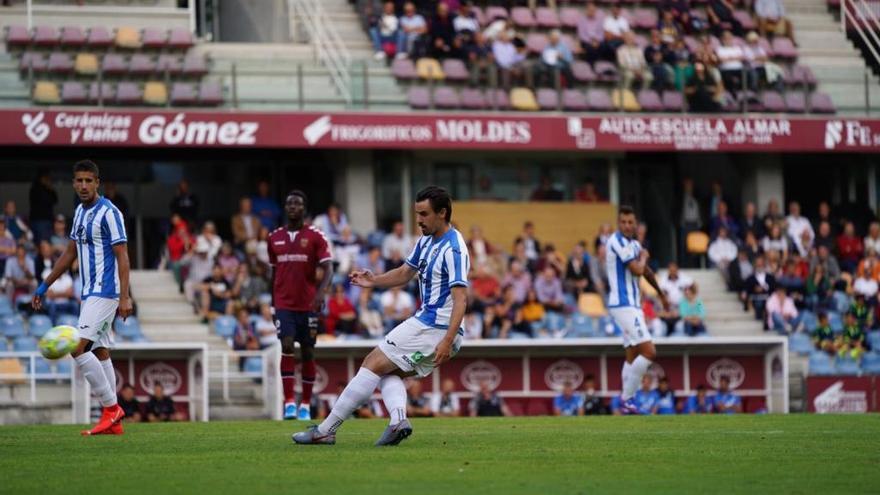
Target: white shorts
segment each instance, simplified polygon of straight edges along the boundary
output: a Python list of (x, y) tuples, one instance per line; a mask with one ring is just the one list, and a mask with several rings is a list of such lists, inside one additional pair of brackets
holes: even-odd
[[(404, 372), (415, 372), (421, 377), (425, 377), (431, 374), (435, 367), (433, 358), (436, 347), (446, 335), (447, 330), (431, 327), (426, 325), (415, 317), (411, 317), (400, 324), (385, 336), (379, 345), (379, 349), (396, 365)], [(452, 348), (451, 358), (460, 350), (462, 338), (460, 334), (455, 338)]]
[(92, 348), (104, 348), (111, 349), (115, 346), (112, 327), (119, 304), (118, 300), (92, 296), (87, 298), (82, 304), (78, 324), (78, 331), (81, 338), (87, 339), (93, 342)]
[(609, 308), (609, 313), (615, 322), (622, 330), (623, 344), (625, 348), (638, 345), (652, 340), (651, 334), (645, 320), (642, 309), (631, 307)]

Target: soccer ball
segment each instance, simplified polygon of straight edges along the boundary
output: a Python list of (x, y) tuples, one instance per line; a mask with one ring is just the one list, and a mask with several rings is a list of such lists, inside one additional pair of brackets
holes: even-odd
[(58, 359), (66, 355), (76, 349), (80, 339), (77, 329), (71, 326), (61, 325), (51, 329), (43, 335), (39, 342), (39, 349), (42, 355), (48, 359)]

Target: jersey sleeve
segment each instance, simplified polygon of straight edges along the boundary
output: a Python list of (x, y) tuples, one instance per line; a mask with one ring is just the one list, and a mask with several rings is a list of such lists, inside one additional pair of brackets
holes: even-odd
[(104, 225), (106, 226), (108, 238), (111, 245), (115, 245), (128, 242), (123, 221), (119, 212), (116, 208), (109, 208), (104, 217)]
[(448, 276), (448, 287), (454, 287), (458, 286), (463, 287), (468, 287), (467, 275), (469, 270), (469, 261), (468, 253), (458, 247), (454, 246), (446, 250), (444, 257), (445, 266)]
[(271, 234), (267, 241), (267, 251), (270, 265), (274, 267), (277, 263), (277, 256), (274, 250), (273, 243), (271, 236)]
[(76, 221), (80, 209), (79, 205), (75, 211), (72, 222), (71, 221), (71, 226), (69, 234), (69, 239), (75, 241), (77, 240), (75, 236), (75, 231), (77, 222)]
[(421, 254), (422, 246), (422, 241), (420, 238), (413, 247), (410, 253), (406, 258), (405, 263), (414, 269), (418, 271), (418, 265)]
[(619, 244), (616, 248), (616, 253), (620, 260), (623, 264), (627, 264), (632, 261), (638, 256), (640, 251), (639, 246), (637, 242), (628, 242), (624, 244)]

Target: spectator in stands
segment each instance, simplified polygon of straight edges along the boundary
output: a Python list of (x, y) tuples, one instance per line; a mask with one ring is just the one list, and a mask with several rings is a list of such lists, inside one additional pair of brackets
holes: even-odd
[(518, 261), (512, 261), (508, 272), (500, 284), (504, 287), (510, 287), (512, 290), (513, 300), (518, 303), (522, 303), (524, 301), (528, 291), (532, 285), (532, 278), (530, 273), (523, 268), (522, 264)]
[(799, 270), (798, 263), (793, 256), (784, 261), (782, 271), (777, 278), (777, 286), (782, 287), (793, 300), (797, 306), (802, 306), (805, 298), (805, 290), (806, 282), (805, 277), (801, 277)]
[(492, 49), (491, 45), (481, 32), (477, 31), (473, 36), (473, 41), (464, 47), (467, 55), (467, 61), (470, 71), (470, 84), (473, 86), (479, 86), (482, 80), (493, 81), (494, 71), (494, 59), (492, 55)]
[(678, 306), (684, 295), (684, 290), (688, 287), (694, 284), (693, 279), (687, 275), (680, 272), (678, 264), (674, 262), (670, 262), (667, 267), (667, 271), (661, 275), (658, 281), (658, 285), (666, 295), (667, 299), (672, 306)]
[(652, 389), (653, 375), (648, 372), (641, 377), (641, 386), (636, 392), (634, 398), (635, 403), (640, 415), (653, 415), (657, 413), (657, 409), (659, 398), (659, 396), (656, 391)]
[(467, 242), (469, 253), (473, 261), (473, 265), (485, 264), (490, 262), (490, 258), (498, 254), (496, 249), (489, 241), (484, 238), (481, 227), (475, 225), (471, 227), (470, 236)]
[(575, 191), (574, 201), (588, 203), (601, 203), (606, 201), (598, 192), (594, 181), (591, 177), (587, 177), (583, 182), (580, 188)]
[(189, 231), (186, 223), (177, 213), (171, 216), (171, 232), (166, 242), (166, 247), (168, 254), (168, 263), (174, 275), (175, 280), (181, 293), (183, 292), (183, 288), (182, 269), (185, 263), (185, 257), (191, 253), (194, 244), (194, 240)]
[(770, 228), (767, 235), (762, 240), (762, 249), (768, 256), (772, 255), (776, 257), (776, 259), (783, 259), (787, 257), (789, 252), (789, 246), (787, 238), (784, 236), (782, 228), (779, 223), (774, 223)]
[(749, 70), (748, 74), (749, 88), (753, 91), (757, 91), (768, 84), (781, 83), (782, 81), (778, 72), (778, 67), (769, 62), (769, 55), (760, 42), (759, 36), (753, 30), (746, 35), (747, 43), (744, 48), (745, 59), (748, 65)]
[(767, 327), (783, 335), (790, 334), (802, 330), (800, 314), (795, 306), (793, 299), (787, 295), (785, 288), (781, 286), (777, 286), (772, 296), (768, 299), (766, 304), (767, 322)]
[(495, 305), (501, 296), (501, 286), (496, 276), (490, 272), (489, 268), (485, 262), (474, 266), (474, 272), (470, 277), (470, 292), (471, 300), (470, 305), (473, 310), (480, 313), (484, 313)]
[(271, 195), (271, 190), (269, 182), (264, 179), (260, 179), (257, 184), (257, 193), (251, 197), (253, 213), (258, 217), (263, 226), (270, 231), (279, 225), (278, 221), (281, 214), (281, 209), (276, 201)]
[(51, 180), (49, 172), (45, 170), (40, 170), (31, 186), (29, 193), (30, 216), (29, 217), (34, 234), (34, 242), (38, 243), (44, 240), (49, 240), (52, 232), (52, 222), (54, 215), (54, 208), (58, 201), (58, 197)]
[(567, 262), (565, 273), (565, 290), (569, 293), (573, 294), (576, 299), (582, 292), (598, 292), (590, 273), (590, 257), (586, 252), (586, 243), (582, 241), (576, 244), (574, 249)]
[(434, 416), (430, 406), (431, 399), (422, 390), (422, 382), (418, 379), (413, 379), (410, 383), (408, 389), (408, 397), (406, 411), (408, 417), (429, 417)]
[(143, 418), (139, 401), (135, 398), (135, 391), (133, 386), (125, 382), (118, 395), (118, 403), (125, 413), (125, 419), (126, 423), (134, 423), (141, 422)]
[(596, 250), (596, 256), (589, 258), (590, 272), (590, 276), (596, 288), (597, 293), (604, 295), (606, 294), (608, 280), (606, 264), (606, 245), (599, 245)]
[[(702, 229), (703, 225), (702, 218), (701, 207), (694, 193), (694, 186), (693, 181), (690, 177), (686, 177), (682, 182), (682, 203), (679, 223), (680, 231), (679, 253), (683, 260), (686, 252), (686, 240), (689, 233)], [(688, 82), (688, 88), (685, 92), (688, 96), (690, 101), (700, 98), (696, 88), (691, 92), (691, 82)], [(697, 68), (696, 76), (700, 73), (700, 69)]]
[[(525, 221), (522, 235), (516, 239), (516, 242), (523, 241), (526, 255), (530, 263), (536, 263), (541, 254), (541, 242), (536, 238), (534, 222), (529, 221)], [(545, 192), (543, 197), (555, 195), (555, 193), (550, 192), (546, 184), (551, 182), (549, 178), (545, 176), (542, 180), (542, 188)], [(561, 191), (559, 195), (561, 200)]]
[(713, 238), (717, 236), (720, 228), (726, 228), (729, 238), (735, 238), (738, 234), (739, 230), (739, 226), (736, 220), (729, 212), (727, 203), (723, 200), (718, 200), (714, 205), (717, 212), (711, 217), (710, 226), (710, 234)]
[(763, 223), (757, 213), (757, 209), (755, 203), (750, 201), (746, 203), (743, 216), (739, 224), (740, 228), (739, 235), (740, 239), (744, 240), (747, 233), (751, 232), (757, 240), (764, 237), (764, 230)]
[(4, 217), (0, 216), (0, 274), (5, 269), (5, 265), (7, 260), (15, 255), (17, 245), (15, 240), (6, 228), (6, 221)]
[(441, 387), (441, 392), (433, 395), (431, 402), (431, 410), (434, 417), (456, 417), (460, 416), (460, 399), (458, 395), (455, 391), (455, 382), (448, 378), (443, 380)]
[(48, 314), (54, 321), (59, 314), (77, 314), (78, 306), (74, 293), (74, 280), (68, 272), (64, 272), (49, 288), (44, 300), (44, 305)]
[(586, 5), (585, 14), (578, 19), (577, 26), (577, 35), (581, 48), (585, 60), (592, 65), (599, 59), (603, 57), (605, 32), (604, 29), (604, 21), (605, 15), (601, 10), (597, 9), (595, 1), (590, 0)]
[(786, 18), (785, 8), (782, 0), (756, 0), (754, 4), (754, 8), (758, 21), (758, 25), (761, 36), (765, 37), (778, 34), (794, 40), (792, 25), (791, 21)]
[[(394, 2), (388, 1), (383, 4), (382, 14), (375, 19), (375, 23), (370, 26), (369, 33), (373, 46), (375, 59), (380, 61), (385, 59), (388, 52), (392, 51), (399, 46), (399, 20), (395, 13), (395, 9)], [(386, 50), (386, 45), (390, 48)]]
[(562, 288), (562, 283), (554, 267), (548, 265), (543, 268), (540, 275), (534, 282), (534, 289), (537, 295), (537, 299), (541, 302), (548, 311), (562, 312), (564, 309), (564, 294)]
[[(527, 294), (526, 299), (516, 312), (512, 323), (511, 330), (527, 336), (538, 337), (542, 337), (546, 336), (548, 329), (545, 324), (547, 311), (545, 309), (545, 305), (539, 300), (535, 289), (530, 289)], [(505, 338), (509, 336), (505, 333), (501, 338)]]
[(812, 334), (813, 341), (816, 349), (827, 352), (832, 355), (836, 354), (837, 350), (835, 340), (836, 336), (829, 322), (828, 314), (823, 311), (818, 314), (818, 323), (815, 329), (813, 329)]
[(642, 90), (651, 85), (654, 77), (643, 52), (636, 43), (635, 34), (629, 31), (623, 33), (623, 44), (616, 49), (616, 60), (622, 74), (624, 89), (632, 89), (634, 81), (640, 81)]
[(601, 223), (595, 240), (595, 244), (597, 251), (600, 244), (604, 246), (609, 238), (613, 235), (615, 231), (611, 224), (607, 223)]
[(361, 247), (359, 241), (353, 232), (350, 226), (346, 225), (342, 228), (338, 237), (333, 243), (333, 251), (334, 263), (336, 266), (336, 273), (345, 276), (354, 268), (360, 255)]
[(331, 242), (336, 243), (341, 239), (343, 231), (349, 224), (347, 217), (342, 211), (341, 206), (337, 203), (331, 203), (326, 212), (314, 218), (313, 225), (325, 235)]
[(689, 397), (682, 411), (685, 414), (710, 414), (714, 412), (714, 403), (713, 398), (708, 396), (704, 385), (701, 384), (697, 386), (695, 395)]
[(373, 297), (373, 292), (372, 288), (361, 289), (358, 295), (358, 319), (360, 327), (366, 330), (369, 338), (380, 338), (384, 333), (385, 328), (383, 322), (382, 315), (383, 315), (381, 303)]
[[(243, 308), (236, 311), (236, 325), (232, 339), (233, 349), (239, 351), (252, 351), (260, 349), (259, 341), (253, 325), (250, 320), (250, 316), (247, 310)], [(239, 371), (243, 371), (245, 363), (245, 359), (239, 359)]]
[(738, 249), (736, 244), (728, 235), (728, 231), (725, 227), (721, 227), (717, 232), (717, 237), (710, 243), (708, 251), (708, 256), (712, 264), (720, 270), (723, 276), (727, 279), (729, 264), (737, 257)]
[(874, 250), (866, 248), (865, 251), (865, 257), (860, 261), (856, 272), (859, 277), (866, 273), (866, 276), (875, 280), (880, 280), (880, 258)]
[(240, 261), (233, 251), (231, 244), (227, 241), (222, 243), (220, 250), (215, 261), (223, 270), (224, 277), (230, 285), (234, 284), (238, 276)]
[(232, 291), (233, 296), (237, 301), (238, 305), (245, 308), (251, 313), (257, 313), (261, 304), (261, 299), (271, 291), (266, 276), (266, 267), (262, 264), (256, 264), (252, 265), (243, 263), (239, 265), (238, 270)]
[(628, 20), (622, 16), (621, 8), (619, 3), (614, 3), (611, 7), (611, 14), (605, 17), (603, 24), (605, 43), (608, 52), (607, 59), (615, 60), (618, 48), (624, 44), (624, 34), (631, 31)]
[(400, 256), (404, 256), (408, 255), (413, 246), (413, 240), (412, 236), (408, 234), (402, 221), (399, 220), (394, 222), (391, 232), (382, 239), (382, 247), (381, 254), (383, 258), (388, 259), (393, 258), (396, 251)]
[[(720, 204), (724, 202), (726, 208), (726, 202), (724, 198), (723, 189), (721, 183), (714, 179), (711, 183), (711, 194), (709, 198), (709, 215), (710, 219), (719, 217), (720, 213)], [(729, 221), (735, 222), (731, 216)]]
[(466, 46), (473, 41), (474, 35), (480, 31), (480, 25), (476, 14), (473, 10), (473, 2), (470, 0), (465, 0), (460, 6), (456, 15), (453, 20), (453, 26), (457, 35), (464, 37), (463, 41)]
[(204, 322), (212, 321), (218, 316), (232, 313), (231, 288), (229, 284), (224, 277), (223, 271), (220, 266), (215, 264), (212, 269), (210, 276), (204, 279), (200, 287), (200, 304), (201, 316)]
[(863, 246), (866, 253), (870, 251), (874, 253), (880, 253), (880, 222), (872, 221), (869, 226), (868, 232), (863, 241)]
[(533, 201), (563, 201), (563, 192), (555, 187), (552, 177), (547, 174), (542, 174), (540, 185), (532, 192), (530, 200)]
[(533, 88), (532, 73), (529, 69), (525, 51), (517, 48), (513, 43), (512, 39), (506, 31), (502, 31), (492, 44), (492, 55), (500, 75), (501, 85), (505, 90), (509, 90), (513, 81), (519, 81), (525, 79), (525, 85)]
[(470, 417), (505, 416), (511, 416), (510, 412), (502, 398), (492, 391), (488, 381), (484, 380), (480, 382), (480, 389), (478, 393), (472, 400), (469, 405)]
[(727, 414), (742, 413), (742, 407), (741, 398), (730, 389), (730, 378), (727, 376), (722, 376), (719, 380), (719, 386), (716, 392), (713, 403), (714, 408), (717, 413)]
[(808, 254), (808, 246), (803, 245), (803, 233), (809, 233), (810, 244), (815, 235), (809, 219), (801, 215), (800, 203), (793, 201), (789, 205), (789, 215), (786, 219), (787, 232), (788, 236), (792, 239), (796, 247), (803, 257)]
[(577, 416), (581, 405), (581, 398), (574, 393), (574, 389), (571, 382), (565, 382), (562, 389), (561, 393), (554, 398), (553, 405), (553, 416)]
[(206, 221), (202, 227), (202, 230), (199, 236), (197, 236), (196, 243), (203, 243), (209, 247), (208, 255), (211, 260), (214, 261), (219, 253), (223, 243), (222, 239), (217, 234), (216, 227), (214, 223), (210, 221)]
[(766, 259), (762, 256), (758, 256), (754, 262), (754, 273), (746, 280), (745, 289), (740, 296), (741, 300), (749, 307), (754, 308), (756, 319), (764, 321), (765, 317), (765, 306), (770, 295), (776, 288), (776, 284), (775, 277), (766, 271)]
[(876, 303), (876, 298), (878, 291), (878, 282), (873, 276), (875, 269), (875, 265), (873, 260), (869, 260), (865, 265), (862, 274), (861, 272), (853, 283), (853, 290), (855, 294), (864, 296), (866, 301), (872, 301)]
[(724, 31), (730, 31), (738, 36), (743, 36), (743, 31), (742, 24), (734, 16), (735, 6), (728, 0), (710, 0), (706, 13), (708, 16), (710, 27), (713, 34), (720, 37)]
[(404, 15), (399, 18), (399, 26), (396, 51), (397, 49), (396, 58), (404, 58), (415, 55), (413, 58), (418, 58), (424, 51), (424, 47), (421, 46), (422, 42), (422, 38), (428, 31), (428, 25), (424, 17), (416, 11), (415, 5), (411, 2), (404, 3)]
[(817, 247), (815, 255), (810, 258), (810, 271), (812, 272), (816, 265), (822, 265), (825, 272), (833, 284), (840, 278), (841, 273), (841, 269), (836, 257), (832, 255), (830, 249), (823, 245)]
[[(855, 292), (849, 307), (849, 312), (855, 315), (858, 326), (864, 330), (872, 327), (873, 323), (873, 313), (864, 295)], [(871, 302), (876, 304), (876, 300)]]
[(671, 15), (674, 20), (679, 23), (683, 23), (685, 14), (688, 15), (690, 11), (690, 5), (688, 0), (661, 0), (658, 5), (658, 10), (661, 15), (661, 17), (667, 14)]
[(328, 334), (335, 335), (339, 338), (345, 338), (349, 336), (358, 336), (359, 332), (357, 326), (358, 320), (356, 308), (346, 295), (344, 286), (341, 284), (334, 284), (332, 295), (327, 304), (325, 323), (326, 330)]
[[(573, 62), (573, 54), (566, 44), (562, 42), (561, 33), (558, 29), (554, 29), (550, 33), (547, 45), (543, 49), (540, 56), (540, 60), (535, 66), (535, 72), (534, 79), (536, 84), (556, 87), (555, 78), (554, 74), (557, 70), (564, 77), (570, 86), (574, 80), (571, 70), (571, 65)], [(561, 200), (562, 198), (545, 198), (535, 199), (533, 194), (533, 200)]]
[(491, 310), (487, 310), (484, 316), (484, 338), (495, 338), (506, 339), (514, 324), (522, 321), (522, 316), (519, 310), (531, 291), (531, 288), (527, 289), (522, 302), (518, 302), (515, 298), (515, 287), (506, 284), (502, 290), (502, 297)]
[(652, 89), (661, 92), (668, 89), (672, 89), (674, 82), (674, 75), (675, 54), (671, 48), (671, 45), (664, 43), (661, 33), (658, 29), (651, 29), (651, 42), (644, 50), (644, 57), (647, 62), (653, 77), (653, 82)]
[[(641, 307), (644, 314), (646, 325), (649, 330), (652, 337), (657, 338), (661, 338), (666, 336), (668, 330), (665, 322), (658, 313), (656, 309), (658, 306), (653, 297), (645, 296), (642, 299)], [(674, 318), (669, 314), (664, 314), (665, 317)], [(676, 310), (676, 315), (673, 317), (677, 317), (677, 307)]]
[(154, 422), (182, 421), (184, 419), (182, 414), (176, 412), (175, 405), (171, 397), (165, 395), (163, 385), (158, 381), (154, 383), (154, 391), (149, 400), (145, 408), (147, 421)]
[(843, 233), (837, 239), (837, 244), (838, 258), (841, 269), (849, 273), (853, 274), (864, 251), (862, 241), (856, 236), (854, 224), (848, 221), (844, 225)]
[(33, 241), (33, 234), (25, 221), (17, 213), (17, 209), (15, 201), (9, 199), (5, 204), (3, 217), (5, 220), (7, 230), (18, 243)]
[(415, 311), (415, 302), (413, 298), (410, 294), (399, 287), (395, 287), (384, 292), (381, 296), (380, 301), (382, 308), (387, 330), (395, 327), (413, 315)]
[(672, 415), (676, 414), (676, 400), (674, 391), (670, 389), (668, 379), (664, 376), (658, 380), (658, 388), (654, 391), (657, 397), (656, 414), (661, 415)]
[(761, 245), (755, 235), (751, 232), (747, 232), (744, 239), (742, 248), (746, 251), (749, 258), (752, 262), (758, 257), (763, 255), (763, 249)]
[[(743, 291), (747, 280), (753, 273), (754, 269), (746, 251), (740, 248), (737, 252), (737, 258), (728, 265), (727, 280), (729, 290), (739, 293)], [(743, 309), (747, 309), (746, 304)]]
[(36, 257), (34, 261), (35, 270), (34, 273), (38, 284), (43, 282), (43, 281), (50, 273), (54, 264), (55, 257), (50, 244), (47, 240), (44, 240), (39, 243)]
[(9, 257), (6, 261), (2, 279), (5, 280), (7, 293), (11, 300), (15, 301), (18, 297), (30, 294), (36, 287), (35, 265), (33, 259), (28, 255), (25, 247), (22, 243), (16, 247), (15, 256)]
[(838, 356), (858, 360), (865, 351), (866, 347), (865, 343), (866, 337), (864, 328), (858, 324), (858, 320), (856, 314), (849, 310), (845, 316), (843, 332), (836, 340), (836, 345)]
[[(59, 214), (55, 216), (53, 224), (53, 232), (50, 238), (50, 242), (52, 246), (55, 255), (60, 256), (64, 251), (69, 241), (69, 233), (66, 227), (65, 215)], [(0, 234), (0, 259), (2, 259), (3, 248), (2, 246), (4, 234)], [(11, 239), (11, 235), (7, 237)], [(0, 264), (0, 268), (2, 268), (2, 264)]]
[(765, 231), (769, 231), (775, 223), (777, 224), (784, 220), (784, 218), (781, 211), (779, 202), (775, 199), (769, 199), (763, 220), (765, 228)]
[(184, 293), (188, 301), (197, 305), (200, 298), (197, 299), (199, 288), (203, 280), (211, 275), (214, 264), (209, 255), (210, 248), (206, 241), (195, 242), (195, 247), (191, 253), (186, 254), (182, 260), (183, 265), (188, 266), (189, 269), (187, 277), (183, 284), (184, 288)]
[(825, 270), (824, 265), (820, 264), (816, 264), (812, 269), (805, 283), (805, 300), (807, 307), (812, 309), (830, 307), (831, 302), (830, 299), (833, 289), (833, 285)]
[(258, 339), (260, 348), (264, 349), (278, 344), (277, 331), (274, 321), (271, 305), (264, 303), (260, 305), (259, 318), (254, 321), (254, 330)]
[[(729, 31), (725, 31), (721, 37), (721, 45), (716, 48), (716, 53), (719, 59), (719, 68), (725, 89), (733, 94), (737, 94), (742, 91), (745, 55), (743, 50), (739, 45), (735, 44), (733, 34)], [(713, 0), (713, 2), (723, 2), (726, 0)]]
[(591, 374), (587, 374), (584, 379), (582, 399), (579, 414), (582, 415), (601, 415), (608, 414), (608, 410), (604, 403), (603, 399), (597, 394), (595, 387), (595, 377)]
[(198, 197), (190, 191), (189, 183), (186, 179), (182, 179), (178, 184), (176, 193), (169, 206), (171, 215), (177, 214), (189, 224), (194, 226), (198, 217), (199, 201)]
[(431, 40), (433, 57), (438, 59), (447, 58), (453, 52), (456, 38), (453, 21), (449, 13), (449, 8), (446, 3), (440, 2), (437, 6), (436, 14), (430, 24), (429, 33)]
[(676, 331), (684, 334), (688, 336), (696, 336), (706, 333), (705, 320), (706, 315), (703, 301), (698, 296), (697, 284), (693, 284), (685, 288), (684, 293), (684, 297), (679, 303), (679, 317), (682, 319), (678, 322)]
[(243, 250), (248, 242), (256, 241), (258, 237), (261, 224), (259, 219), (252, 212), (252, 200), (248, 197), (242, 197), (239, 201), (239, 212), (231, 218), (231, 228), (233, 235), (233, 239), (236, 249)]

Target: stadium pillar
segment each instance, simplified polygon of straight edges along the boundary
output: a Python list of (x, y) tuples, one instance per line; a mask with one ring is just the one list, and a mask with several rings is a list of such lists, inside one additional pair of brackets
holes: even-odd
[(608, 159), (608, 175), (609, 197), (609, 202), (614, 205), (619, 205), (620, 201), (619, 180), (619, 172), (617, 160), (612, 157)]
[(868, 203), (872, 211), (876, 214), (878, 209), (877, 170), (876, 163), (869, 163), (867, 171)]
[(412, 204), (413, 200), (412, 183), (412, 156), (408, 153), (403, 160), (401, 171), (401, 204), (402, 220), (405, 228), (412, 229), (413, 225)]
[[(783, 206), (785, 198), (783, 166), (778, 155), (754, 156), (751, 171), (745, 175), (743, 182), (744, 201), (753, 200), (762, 211), (771, 199), (775, 199)], [(747, 197), (750, 192), (752, 197)]]
[[(376, 193), (372, 153), (368, 151), (359, 150), (348, 152), (345, 166), (341, 175), (341, 183), (337, 189), (337, 197), (344, 206), (350, 223), (355, 231), (364, 234), (376, 230)], [(342, 198), (338, 197), (341, 192)]]

